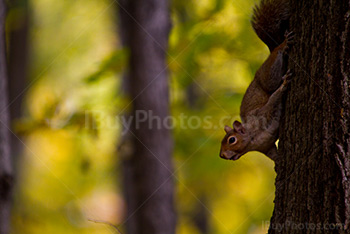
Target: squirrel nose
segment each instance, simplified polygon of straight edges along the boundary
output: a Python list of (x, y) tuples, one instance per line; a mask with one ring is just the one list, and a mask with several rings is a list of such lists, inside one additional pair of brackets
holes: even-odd
[(228, 152), (221, 152), (221, 153), (220, 157), (224, 159), (229, 159), (229, 157), (227, 153)]

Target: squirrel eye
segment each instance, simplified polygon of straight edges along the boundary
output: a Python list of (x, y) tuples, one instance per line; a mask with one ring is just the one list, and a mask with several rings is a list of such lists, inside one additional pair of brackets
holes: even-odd
[(236, 138), (235, 137), (231, 137), (230, 139), (229, 137), (229, 144), (232, 144), (236, 142)]

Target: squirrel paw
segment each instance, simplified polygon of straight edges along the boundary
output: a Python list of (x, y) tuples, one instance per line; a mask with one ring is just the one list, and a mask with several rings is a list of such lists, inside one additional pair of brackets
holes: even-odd
[(282, 76), (283, 84), (281, 84), (285, 87), (287, 87), (290, 82), (293, 75), (293, 72), (289, 69), (283, 77)]
[(286, 45), (283, 49), (283, 51), (285, 54), (288, 53), (288, 52), (293, 44), (294, 44), (295, 40), (294, 41), (295, 37), (295, 33), (293, 31), (287, 32), (289, 31), (286, 31), (284, 36), (285, 36)]

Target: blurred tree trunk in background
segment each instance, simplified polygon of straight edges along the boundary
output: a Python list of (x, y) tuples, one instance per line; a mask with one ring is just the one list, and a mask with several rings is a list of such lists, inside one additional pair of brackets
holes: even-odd
[[(137, 233), (138, 228), (137, 223), (136, 215), (132, 215), (135, 210), (137, 209), (136, 190), (135, 186), (130, 186), (133, 182), (133, 177), (134, 173), (133, 166), (133, 161), (131, 160), (133, 153), (133, 137), (129, 130), (126, 126), (122, 126), (122, 131), (121, 142), (119, 143), (118, 152), (120, 158), (121, 164), (121, 175), (122, 179), (123, 195), (127, 205), (126, 209), (126, 217), (125, 228), (128, 233)], [(120, 23), (119, 26), (119, 32), (121, 43), (124, 48), (128, 48), (130, 42), (129, 38), (131, 22), (130, 11), (130, 0), (119, 0), (118, 14)], [(122, 94), (128, 98), (130, 98), (131, 92), (129, 73), (129, 68), (125, 69), (122, 79), (121, 90)], [(126, 119), (131, 118), (130, 114), (128, 110), (124, 110), (124, 113), (119, 113)]]
[(6, 15), (6, 7), (5, 0), (0, 0), (0, 233), (5, 234), (9, 233), (10, 219), (12, 184), (12, 166), (10, 152), (10, 147), (9, 122), (8, 104), (7, 79), (8, 81), (7, 72), (6, 45), (5, 27)]
[(341, 0), (327, 1), (314, 0), (306, 1), (291, 0), (292, 10), (292, 29), (296, 35), (296, 43), (290, 56), (290, 67), (294, 69), (295, 73), (286, 102), (285, 118), (282, 124), (279, 144), (280, 160), (276, 162), (276, 188), (275, 207), (270, 227), (269, 233), (350, 233), (349, 228), (347, 231), (335, 230), (335, 224), (349, 224), (350, 218), (350, 2)]
[[(12, 126), (14, 122), (22, 117), (22, 110), (23, 98), (25, 94), (28, 77), (28, 60), (29, 46), (28, 41), (29, 17), (28, 0), (12, 0), (10, 7), (14, 15), (9, 25), (9, 67), (9, 92), (10, 114)], [(11, 149), (15, 162), (16, 162), (22, 150), (22, 144), (15, 134), (11, 134)], [(14, 133), (15, 129), (13, 129)]]
[[(127, 232), (131, 234), (170, 234), (175, 233), (176, 219), (174, 208), (174, 186), (172, 178), (172, 165), (171, 161), (172, 151), (172, 141), (170, 131), (162, 125), (158, 127), (157, 123), (163, 123), (165, 118), (169, 115), (169, 92), (166, 59), (166, 52), (168, 44), (168, 37), (171, 26), (170, 20), (169, 1), (163, 0), (119, 0), (121, 24), (121, 32), (123, 43), (130, 48), (130, 58), (127, 87), (132, 105), (131, 115), (133, 122), (128, 134), (133, 150), (130, 156), (123, 158), (124, 174), (124, 187), (128, 207), (126, 221)], [(152, 120), (138, 121), (141, 111), (143, 117), (145, 113), (155, 115), (158, 120)]]
[(194, 223), (198, 230), (201, 234), (209, 234), (210, 232), (210, 219), (208, 210), (205, 206), (207, 200), (205, 197), (205, 195), (202, 195), (200, 199), (200, 200), (195, 207), (194, 212), (192, 215), (192, 220), (193, 218)]

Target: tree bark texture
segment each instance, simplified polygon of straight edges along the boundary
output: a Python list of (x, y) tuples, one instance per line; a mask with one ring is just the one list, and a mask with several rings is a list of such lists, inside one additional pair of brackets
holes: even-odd
[(166, 53), (170, 28), (169, 1), (165, 0), (131, 0), (119, 3), (122, 18), (122, 27), (129, 25), (126, 33), (123, 37), (130, 49), (129, 83), (128, 88), (132, 105), (131, 117), (133, 118), (133, 123), (129, 133), (132, 142), (133, 150), (132, 154), (124, 163), (124, 176), (128, 176), (123, 184), (127, 187), (130, 196), (127, 200), (128, 204), (127, 227), (129, 234), (171, 234), (175, 232), (174, 191), (174, 186), (172, 178), (172, 165), (171, 161), (172, 151), (172, 140), (170, 131), (162, 126), (157, 127), (157, 121), (153, 121), (153, 127), (148, 121), (139, 121), (140, 111), (157, 116), (161, 122), (169, 115), (169, 92), (166, 59)]
[(290, 0), (292, 10), (291, 29), (296, 33), (296, 42), (290, 54), (289, 65), (294, 71), (294, 76), (286, 99), (284, 119), (280, 128), (279, 157), (275, 167), (277, 175), (276, 182), (275, 208), (268, 233), (349, 233), (350, 215), (350, 54), (350, 2), (339, 0), (328, 1), (318, 0), (301, 1), (297, 0)]
[(8, 105), (7, 88), (7, 79), (8, 81), (7, 72), (6, 49), (5, 31), (6, 11), (6, 7), (5, 0), (0, 0), (0, 233), (5, 234), (9, 233), (10, 221), (11, 200), (12, 180), (12, 172), (10, 152), (10, 138), (8, 129), (9, 123), (9, 115), (7, 105)]

